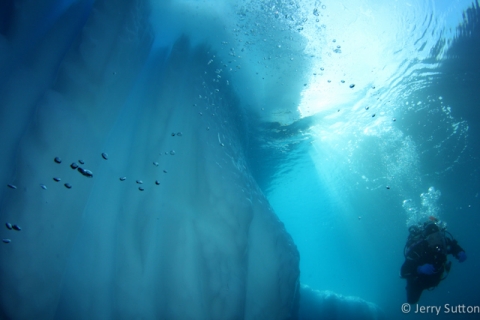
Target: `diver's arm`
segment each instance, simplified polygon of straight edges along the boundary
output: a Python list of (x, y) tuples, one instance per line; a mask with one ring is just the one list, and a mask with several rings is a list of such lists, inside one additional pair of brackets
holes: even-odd
[(408, 257), (406, 257), (406, 259), (401, 268), (400, 274), (401, 278), (407, 278), (417, 275), (416, 270), (418, 266), (418, 265), (417, 261), (413, 260), (412, 260)]
[(465, 250), (460, 246), (456, 240), (452, 238), (452, 239), (447, 238), (446, 241), (447, 246), (448, 250), (448, 253), (453, 255), (455, 257), (460, 260), (464, 260), (466, 259), (461, 259), (459, 255), (462, 251), (464, 253), (460, 255), (465, 255)]
[(420, 242), (410, 249), (410, 250), (405, 257), (405, 261), (402, 266), (400, 274), (402, 278), (406, 278), (411, 277), (418, 275), (417, 269), (420, 264), (420, 260), (423, 260), (422, 252), (424, 252), (425, 242)]

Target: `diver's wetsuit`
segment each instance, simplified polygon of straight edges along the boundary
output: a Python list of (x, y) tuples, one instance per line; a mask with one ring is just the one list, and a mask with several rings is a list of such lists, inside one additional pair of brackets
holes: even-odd
[[(411, 245), (405, 255), (406, 259), (401, 268), (401, 277), (407, 279), (407, 302), (411, 304), (417, 303), (423, 290), (436, 287), (442, 279), (443, 274), (445, 270), (447, 262), (447, 254), (451, 254), (456, 257), (460, 251), (464, 251), (453, 238), (445, 237), (445, 231), (441, 231), (437, 229), (438, 231), (434, 232), (434, 236), (437, 236), (437, 242), (432, 244), (431, 239), (424, 238)], [(420, 274), (417, 272), (417, 268), (425, 264), (432, 264), (436, 271), (432, 275)], [(439, 237), (443, 240), (439, 243), (438, 241)], [(449, 271), (449, 265), (446, 270)]]

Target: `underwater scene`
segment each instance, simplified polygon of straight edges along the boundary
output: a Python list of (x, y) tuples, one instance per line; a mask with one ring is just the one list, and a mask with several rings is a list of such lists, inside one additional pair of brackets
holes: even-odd
[(47, 0), (41, 1), (1, 0), (0, 11), (0, 319), (397, 319), (478, 319), (480, 315), (480, 257), (479, 252), (480, 208), (480, 5), (478, 0), (379, 1), (375, 0)]

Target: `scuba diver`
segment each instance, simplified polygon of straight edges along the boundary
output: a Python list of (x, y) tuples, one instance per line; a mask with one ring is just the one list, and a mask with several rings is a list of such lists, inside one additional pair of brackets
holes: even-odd
[(446, 229), (445, 225), (433, 217), (429, 217), (431, 221), (426, 222), (422, 224), (414, 225), (409, 228), (409, 236), (404, 250), (405, 260), (401, 268), (401, 278), (407, 279), (407, 284), (406, 288), (407, 294), (407, 303), (412, 304), (417, 303), (424, 289), (434, 289), (444, 278), (444, 273), (448, 274), (451, 266), (451, 261), (447, 261), (447, 255), (451, 254), (458, 259), (459, 262), (464, 262), (467, 257), (465, 251), (461, 248), (453, 237)]

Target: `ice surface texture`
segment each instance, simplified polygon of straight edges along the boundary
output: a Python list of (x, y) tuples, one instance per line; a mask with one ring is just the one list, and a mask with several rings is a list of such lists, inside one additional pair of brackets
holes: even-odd
[(298, 314), (298, 319), (301, 320), (326, 319), (338, 319), (377, 320), (387, 319), (385, 313), (376, 305), (356, 297), (348, 296), (344, 296), (328, 291), (321, 292), (304, 285), (302, 285), (300, 289), (300, 306)]
[[(2, 220), (22, 225), (22, 231), (14, 234), (10, 230), (11, 242), (0, 247), (0, 317), (21, 319), (285, 319), (292, 315), (298, 276), (298, 251), (251, 176), (244, 157), (244, 143), (240, 141), (244, 121), (235, 95), (225, 81), (213, 81), (222, 64), (205, 45), (192, 47), (186, 37), (179, 38), (171, 49), (152, 48), (154, 33), (148, 21), (149, 5), (144, 1), (88, 1), (67, 2), (44, 1), (4, 6), (5, 19), (0, 30), (0, 123), (2, 150), (0, 177), (4, 187), (0, 194)], [(92, 178), (86, 177), (70, 167), (74, 161), (94, 173)], [(135, 180), (143, 180), (141, 193)], [(51, 160), (58, 156), (63, 160), (60, 164)], [(61, 178), (62, 183), (53, 182), (53, 177)], [(65, 188), (63, 182), (71, 184), (72, 188)]]

